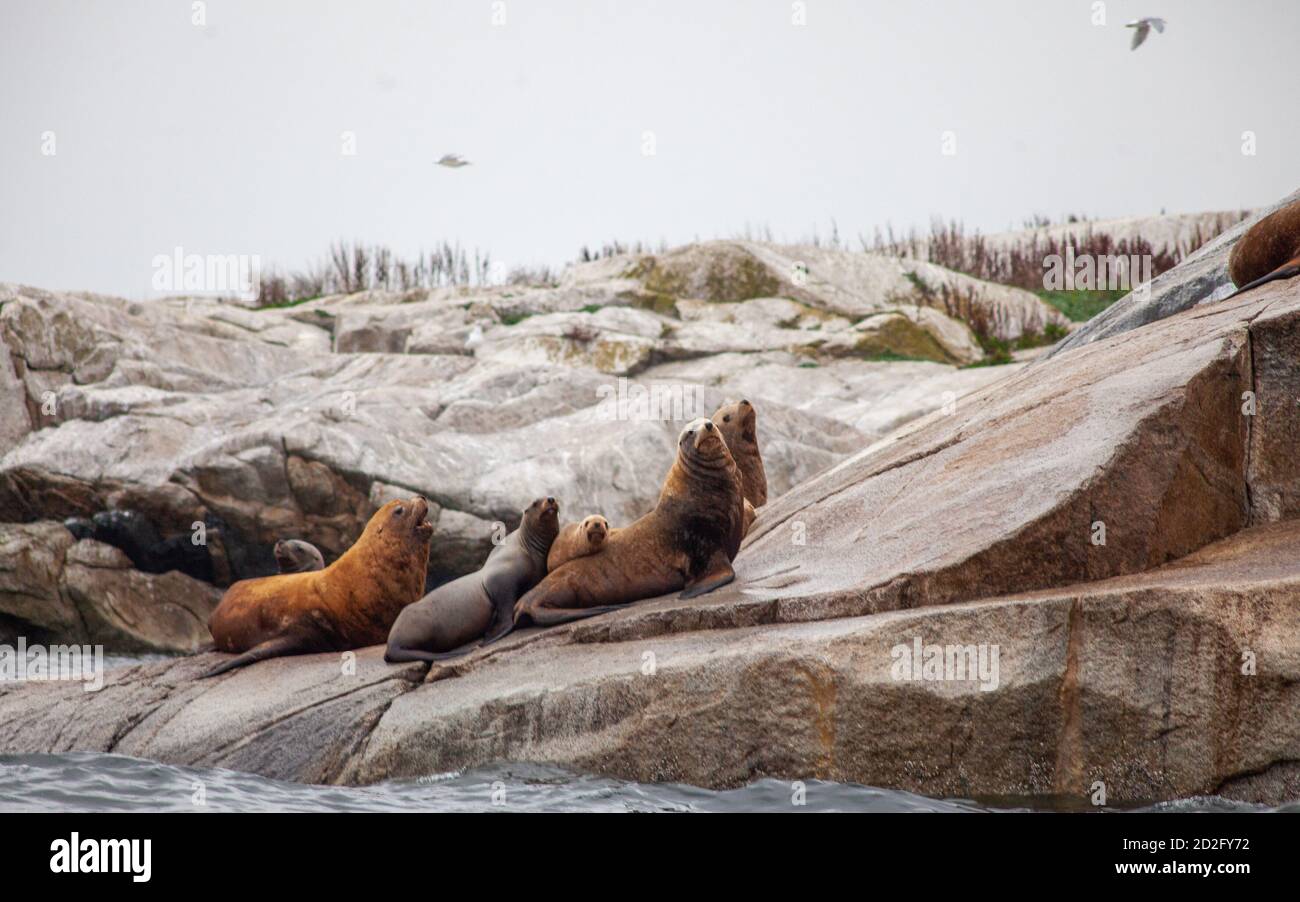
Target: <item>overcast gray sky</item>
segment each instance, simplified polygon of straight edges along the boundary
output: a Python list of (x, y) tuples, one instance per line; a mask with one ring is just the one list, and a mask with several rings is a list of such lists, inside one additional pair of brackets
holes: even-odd
[[(804, 0), (570, 0), (454, 0), (334, 2), (315, 0), (207, 0), (205, 27), (193, 26), (191, 0), (0, 0), (0, 281), (148, 297), (153, 257), (182, 245), (189, 254), (252, 254), (289, 269), (321, 257), (336, 237), (381, 242), (406, 255), (446, 239), (487, 250), (508, 264), (566, 262), (586, 243), (730, 237), (751, 224), (792, 240), (837, 226), (846, 238), (884, 224), (925, 226), (932, 215), (959, 218), (986, 231), (1006, 229), (1034, 213), (1107, 216), (1259, 206), (1300, 187), (1300, 123), (1294, 100), (1300, 77), (1300, 4), (1292, 0), (1106, 0), (1104, 26), (1093, 25), (1093, 0)], [(1170, 26), (1133, 53), (1124, 22), (1139, 15), (1162, 15)], [(474, 165), (453, 171), (433, 164), (446, 152), (462, 153)], [(1240, 152), (1245, 130), (1257, 133), (1257, 155)], [(356, 155), (340, 153), (344, 131), (356, 134)], [(940, 153), (945, 130), (956, 134), (956, 155)], [(45, 132), (55, 133), (54, 156), (41, 153)], [(646, 131), (654, 134), (654, 155), (644, 154)], [(807, 25), (791, 23), (802, 5)]]

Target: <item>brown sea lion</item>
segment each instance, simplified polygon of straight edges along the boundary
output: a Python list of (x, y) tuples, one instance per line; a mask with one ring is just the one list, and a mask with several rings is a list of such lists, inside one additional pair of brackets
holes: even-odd
[(226, 592), (208, 623), (217, 651), (242, 653), (206, 674), (211, 676), (270, 657), (326, 651), (339, 651), (382, 643), (402, 608), (418, 600), (423, 592), (433, 526), (426, 519), (429, 507), (426, 499), (418, 497), (403, 501), (390, 501), (373, 515), (356, 543), (328, 568), (318, 571), (277, 575), (235, 582)]
[(547, 572), (552, 571), (572, 559), (594, 553), (600, 549), (607, 538), (610, 531), (607, 520), (601, 515), (592, 515), (585, 518), (580, 522), (568, 524), (562, 528), (551, 547), (547, 560)]
[(1272, 281), (1292, 278), (1300, 274), (1300, 201), (1296, 201), (1269, 214), (1258, 221), (1236, 242), (1229, 257), (1228, 272), (1237, 290), (1225, 300)]
[(757, 440), (755, 408), (746, 399), (725, 404), (714, 413), (712, 421), (721, 431), (730, 452), (740, 471), (745, 498), (755, 508), (762, 506), (767, 502), (767, 481)]
[(430, 662), (459, 656), (470, 649), (462, 647), (492, 631), (483, 644), (511, 631), (515, 602), (546, 575), (547, 557), (558, 532), (558, 505), (553, 497), (535, 499), (524, 511), (520, 527), (506, 536), (502, 543), (493, 549), (480, 569), (443, 585), (400, 612), (388, 635), (385, 660), (391, 663), (414, 661)]
[(599, 553), (577, 558), (559, 567), (520, 600), (515, 609), (516, 624), (528, 618), (540, 625), (552, 625), (591, 616), (639, 600), (681, 590), (683, 599), (694, 597), (730, 582), (735, 576), (730, 563), (743, 539), (743, 497), (739, 472), (716, 425), (701, 417), (680, 432), (677, 454), (654, 509), (627, 527), (616, 530), (606, 540)]
[(280, 540), (274, 546), (273, 553), (281, 574), (309, 572), (323, 570), (325, 565), (322, 553), (313, 544), (300, 540)]

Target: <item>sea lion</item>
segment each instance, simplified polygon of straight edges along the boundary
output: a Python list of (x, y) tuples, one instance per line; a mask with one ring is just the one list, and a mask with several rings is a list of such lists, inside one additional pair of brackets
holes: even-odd
[(102, 510), (91, 518), (94, 539), (121, 549), (136, 568), (145, 572), (165, 572), (157, 569), (154, 550), (162, 543), (162, 539), (153, 523), (141, 513), (133, 510)]
[(430, 506), (423, 497), (388, 502), (373, 515), (356, 543), (331, 565), (319, 571), (275, 575), (236, 582), (228, 589), (210, 618), (209, 627), (217, 651), (242, 653), (204, 675), (211, 676), (267, 658), (324, 651), (341, 651), (383, 642), (399, 612), (422, 596), (433, 528), (426, 518)]
[(62, 522), (65, 527), (73, 536), (76, 540), (89, 539), (93, 539), (95, 530), (94, 524), (90, 519), (82, 517), (69, 517)]
[(710, 420), (700, 418), (687, 425), (679, 435), (677, 454), (653, 510), (607, 538), (599, 553), (573, 559), (549, 574), (516, 604), (515, 623), (528, 618), (540, 625), (556, 624), (592, 616), (634, 601), (681, 590), (681, 598), (692, 598), (730, 582), (735, 576), (730, 563), (743, 539), (743, 496), (739, 471), (719, 430)]
[(524, 511), (520, 526), (493, 549), (480, 569), (438, 587), (418, 601), (401, 611), (388, 634), (385, 660), (391, 663), (414, 661), (430, 662), (458, 656), (469, 650), (462, 647), (492, 631), (484, 644), (508, 632), (513, 624), (514, 605), (519, 598), (546, 575), (547, 557), (558, 532), (558, 505), (553, 497), (535, 499)]
[(714, 413), (712, 421), (721, 431), (730, 452), (740, 471), (745, 498), (755, 508), (762, 506), (767, 502), (767, 482), (756, 434), (756, 410), (747, 399), (725, 404)]
[(281, 540), (276, 542), (273, 552), (281, 574), (309, 572), (323, 570), (325, 566), (323, 556), (316, 546), (301, 540)]
[(1230, 254), (1228, 268), (1229, 275), (1238, 290), (1224, 300), (1229, 299), (1272, 281), (1292, 278), (1300, 274), (1300, 201), (1296, 201), (1269, 214), (1258, 221), (1236, 242)]
[(547, 572), (552, 571), (572, 559), (594, 553), (599, 550), (607, 538), (610, 531), (607, 520), (601, 515), (592, 515), (585, 518), (580, 522), (568, 524), (562, 528), (551, 547), (547, 560)]
[[(136, 569), (146, 573), (162, 574), (172, 570), (178, 570), (202, 581), (211, 582), (215, 576), (211, 553), (205, 544), (195, 544), (189, 531), (163, 540), (155, 526), (145, 515), (133, 510), (123, 509), (97, 512), (92, 518), (72, 517), (65, 520), (64, 525), (76, 539), (91, 539), (116, 547), (126, 555)], [(215, 527), (206, 516), (205, 525)]]

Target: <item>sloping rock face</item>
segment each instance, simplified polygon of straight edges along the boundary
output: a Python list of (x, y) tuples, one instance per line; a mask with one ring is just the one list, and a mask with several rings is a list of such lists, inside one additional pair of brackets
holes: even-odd
[(114, 675), (100, 694), (57, 683), (0, 690), (2, 751), (111, 750), (179, 763), (238, 767), (278, 777), (354, 784), (440, 772), (504, 759), (545, 761), (625, 777), (732, 787), (761, 776), (850, 780), (943, 796), (1050, 798), (1083, 805), (1102, 783), (1111, 805), (1213, 792), (1272, 803), (1296, 796), (1294, 761), (1300, 760), (1300, 528), (1293, 452), (1300, 411), (1300, 283), (1281, 283), (1083, 347), (1000, 380), (801, 483), (764, 507), (738, 558), (736, 583), (689, 603), (667, 597), (558, 629), (523, 631), (451, 665), (386, 667), (377, 650), (268, 661), (213, 681), (193, 681), (216, 655), (137, 668)]
[[(1273, 804), (1300, 794), (1300, 783), (1288, 767), (1300, 747), (1296, 718), (1300, 680), (1300, 529), (1288, 522), (1248, 530), (1155, 572), (1003, 599), (824, 621), (754, 624), (752, 608), (731, 609), (731, 627), (704, 629), (677, 599), (653, 602), (576, 626), (518, 634), (452, 668), (384, 665), (381, 650), (272, 660), (217, 680), (196, 679), (217, 657), (208, 655), (113, 671), (98, 694), (66, 682), (0, 689), (1, 752), (9, 753), (99, 750), (189, 765), (228, 767), (283, 779), (350, 784), (434, 774), (502, 760), (540, 761), (637, 780), (671, 780), (724, 788), (766, 776), (854, 781), (940, 796), (1035, 799), (1084, 806), (1103, 783), (1110, 805), (1211, 793)], [(970, 679), (935, 680), (899, 662), (918, 645), (969, 650)]]
[(1227, 264), (1232, 247), (1255, 222), (1277, 209), (1300, 198), (1300, 190), (1278, 203), (1260, 211), (1231, 227), (1200, 249), (1177, 267), (1154, 278), (1149, 285), (1143, 286), (1118, 301), (1077, 329), (1056, 345), (1050, 353), (1056, 354), (1157, 321), (1202, 303), (1215, 301), (1231, 294), (1234, 289), (1227, 272)]

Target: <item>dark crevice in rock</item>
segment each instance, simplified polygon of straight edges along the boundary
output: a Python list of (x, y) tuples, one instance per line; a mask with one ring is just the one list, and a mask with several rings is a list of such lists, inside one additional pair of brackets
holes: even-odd
[(1062, 793), (1079, 790), (1083, 781), (1082, 764), (1085, 757), (1079, 678), (1080, 659), (1083, 642), (1083, 600), (1077, 597), (1071, 602), (1067, 622), (1065, 665), (1061, 680), (1058, 697), (1061, 714), (1061, 724), (1054, 769), (1053, 784), (1055, 791)]
[(428, 671), (428, 665), (420, 665), (405, 670), (397, 675), (399, 684), (406, 683), (400, 692), (377, 709), (367, 714), (362, 722), (358, 724), (358, 734), (349, 747), (341, 751), (334, 766), (326, 770), (320, 782), (330, 784), (345, 783), (345, 776), (359, 767), (369, 748), (371, 738), (374, 732), (397, 699), (414, 690), (421, 684)]

